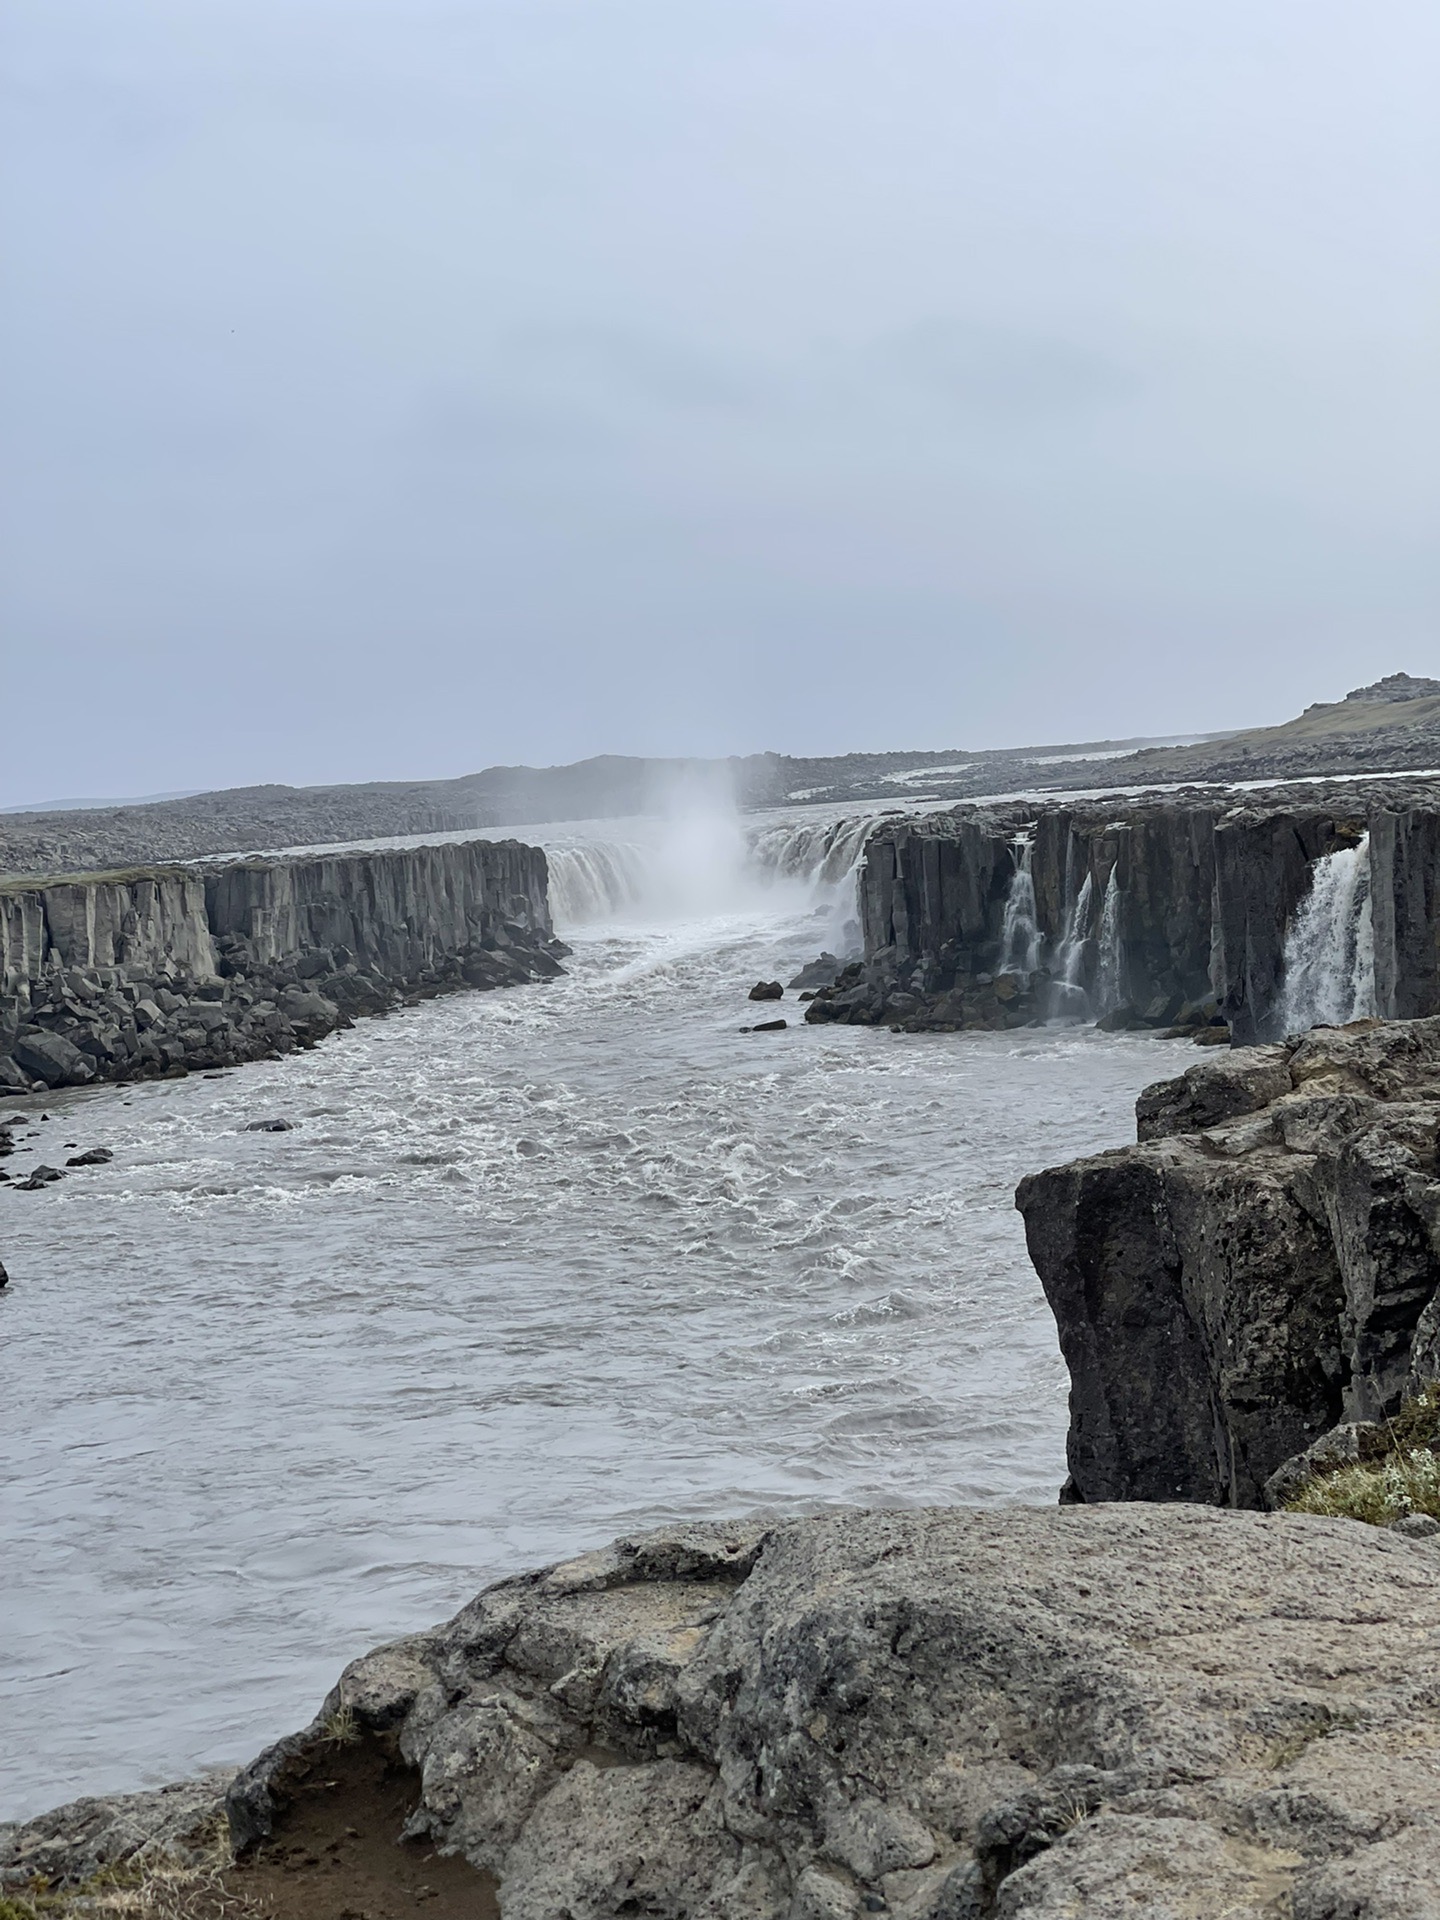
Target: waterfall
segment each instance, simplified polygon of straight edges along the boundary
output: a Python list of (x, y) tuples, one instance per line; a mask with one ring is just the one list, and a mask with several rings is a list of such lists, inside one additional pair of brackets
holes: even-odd
[(1285, 1032), (1300, 1032), (1314, 1025), (1340, 1025), (1375, 1013), (1374, 944), (1370, 882), (1369, 836), (1366, 832), (1355, 846), (1335, 851), (1313, 862), (1311, 889), (1295, 913), (1286, 934), (1281, 1007)]
[(1090, 934), (1090, 924), (1094, 889), (1092, 875), (1087, 871), (1069, 914), (1065, 932), (1057, 952), (1055, 973), (1052, 983), (1052, 1017), (1082, 1017), (1088, 1010), (1088, 996), (1082, 979)]
[(1101, 1017), (1125, 1004), (1128, 997), (1128, 984), (1123, 947), (1121, 920), (1122, 895), (1119, 883), (1118, 863), (1110, 869), (1100, 915), (1098, 965), (1096, 985), (1096, 1012)]
[(1037, 918), (1036, 898), (1031, 867), (1034, 842), (1022, 837), (1012, 843), (1015, 868), (1006, 897), (1001, 936), (1000, 972), (1032, 975), (1038, 970), (1041, 942)]
[(581, 838), (571, 832), (543, 842), (549, 863), (551, 912), (561, 933), (628, 918), (669, 920), (777, 905), (826, 917), (816, 940), (843, 953), (857, 948), (856, 883), (865, 845), (876, 823), (873, 815), (848, 816), (839, 820), (784, 821), (748, 830), (735, 814), (723, 810), (679, 815), (662, 821), (636, 821), (636, 837), (625, 841)]
[(612, 919), (638, 903), (643, 896), (647, 874), (644, 848), (631, 844), (599, 841), (546, 849), (549, 872), (549, 894), (552, 917), (559, 931)]
[(750, 859), (762, 872), (784, 878), (799, 878), (830, 887), (841, 884), (856, 871), (876, 821), (871, 814), (831, 821), (782, 823), (754, 830), (749, 836)]

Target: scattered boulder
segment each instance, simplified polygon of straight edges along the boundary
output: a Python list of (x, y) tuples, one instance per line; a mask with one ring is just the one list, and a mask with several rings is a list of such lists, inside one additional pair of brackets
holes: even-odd
[(26, 1180), (15, 1183), (15, 1191), (34, 1191), (51, 1185), (65, 1177), (63, 1171), (46, 1165), (40, 1165), (35, 1168)]
[(100, 1147), (86, 1150), (67, 1159), (66, 1164), (67, 1168), (80, 1168), (103, 1165), (111, 1162), (114, 1157), (113, 1151), (107, 1148)]
[(243, 1131), (278, 1133), (295, 1130), (297, 1123), (285, 1118), (276, 1117), (247, 1123)]
[(780, 981), (756, 982), (749, 991), (748, 998), (753, 1001), (769, 1001), (783, 998), (784, 988)]
[(64, 1037), (33, 1028), (18, 1032), (12, 1048), (13, 1056), (20, 1066), (49, 1088), (86, 1084), (95, 1078), (96, 1071), (94, 1061)]
[(761, 1033), (785, 1030), (789, 1027), (787, 1020), (782, 1018), (756, 1024), (745, 1030), (754, 1033)]
[(0, 1290), (9, 1284), (9, 1275), (2, 1262), (0, 1262)]

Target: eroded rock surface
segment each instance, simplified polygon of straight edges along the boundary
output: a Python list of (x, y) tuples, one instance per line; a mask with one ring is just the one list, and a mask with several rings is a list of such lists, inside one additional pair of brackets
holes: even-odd
[(778, 1526), (698, 1526), (661, 1531), (488, 1590), (439, 1631), (385, 1648), (349, 1668), (310, 1729), (273, 1749), (237, 1778), (228, 1803), (236, 1843), (255, 1844), (326, 1764), (337, 1725), (420, 1770), (410, 1830), (497, 1877), (504, 1920), (849, 1920), (876, 1910), (915, 1920), (1229, 1914), (1237, 1920), (1288, 1911), (1351, 1920), (1434, 1913), (1440, 1806), (1440, 1551), (1342, 1521), (1174, 1506), (1092, 1509), (844, 1513)]
[(1140, 1144), (1029, 1176), (1017, 1190), (1030, 1250), (1055, 1315), (1072, 1382), (1069, 1457), (1073, 1493), (1081, 1500), (1178, 1499), (1257, 1507), (1270, 1476), (1337, 1426), (1393, 1414), (1404, 1396), (1440, 1374), (1440, 1175), (1440, 1018), (1361, 1023), (1203, 1063), (1142, 1093), (1136, 1107)]

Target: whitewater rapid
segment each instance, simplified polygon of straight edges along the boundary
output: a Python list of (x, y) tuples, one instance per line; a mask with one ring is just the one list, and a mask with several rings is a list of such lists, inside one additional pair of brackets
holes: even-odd
[[(1086, 1029), (913, 1036), (839, 1026), (806, 1028), (788, 995), (789, 1032), (749, 1035), (751, 981), (788, 976), (822, 946), (846, 903), (816, 896), (813, 870), (804, 888), (762, 883), (726, 912), (568, 927), (574, 952), (564, 979), (508, 992), (447, 997), (337, 1035), (315, 1052), (226, 1074), (15, 1102), (36, 1121), (9, 1170), (63, 1159), (66, 1142), (112, 1147), (116, 1159), (36, 1194), (0, 1190), (0, 1251), (13, 1282), (0, 1297), (0, 1389), (8, 1413), (0, 1640), (0, 1818), (245, 1757), (309, 1715), (345, 1661), (381, 1639), (437, 1622), (491, 1579), (677, 1516), (804, 1512), (829, 1503), (1052, 1502), (1063, 1471), (1066, 1377), (1011, 1199), (1024, 1171), (1132, 1138), (1135, 1091), (1190, 1061), (1183, 1045)], [(296, 1123), (288, 1133), (246, 1131), (272, 1116)]]

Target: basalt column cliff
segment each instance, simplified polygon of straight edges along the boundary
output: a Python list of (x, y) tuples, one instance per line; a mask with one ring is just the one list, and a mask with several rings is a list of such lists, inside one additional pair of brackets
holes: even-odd
[(517, 842), (476, 842), (303, 859), (252, 860), (207, 868), (170, 868), (0, 888), (0, 1086), (16, 1092), (232, 1064), (313, 1043), (357, 1014), (382, 1011), (406, 993), (514, 984), (560, 971), (548, 906), (545, 853)]
[(923, 1029), (1012, 1026), (1064, 1016), (1129, 1027), (1177, 1028), (1209, 1039), (1254, 1045), (1325, 1019), (1420, 1016), (1440, 1011), (1440, 789), (1430, 785), (1378, 781), (1237, 798), (1192, 790), (1174, 795), (967, 808), (881, 826), (870, 840), (858, 887), (865, 957), (812, 1002), (807, 1018)]

